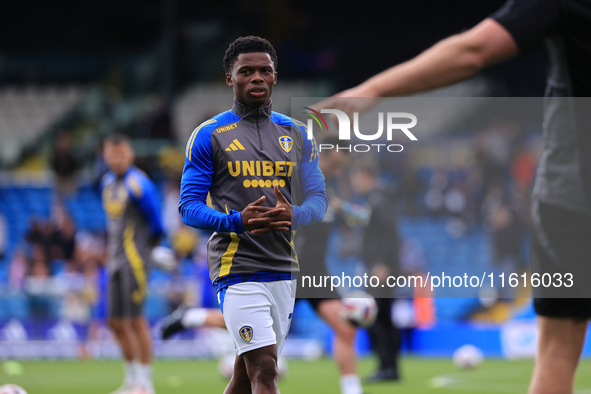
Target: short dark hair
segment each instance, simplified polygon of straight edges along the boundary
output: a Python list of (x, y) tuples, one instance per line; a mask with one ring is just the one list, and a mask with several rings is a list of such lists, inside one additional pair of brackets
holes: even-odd
[(240, 37), (230, 44), (225, 53), (223, 61), (224, 69), (226, 73), (231, 73), (234, 65), (239, 55), (243, 53), (250, 53), (261, 52), (269, 54), (270, 57), (276, 70), (278, 65), (278, 60), (276, 52), (271, 43), (267, 40), (257, 36), (250, 35), (245, 37)]
[(116, 145), (118, 145), (122, 143), (125, 143), (131, 146), (131, 142), (130, 138), (125, 135), (121, 134), (112, 134), (105, 138), (104, 142), (106, 143), (110, 143)]

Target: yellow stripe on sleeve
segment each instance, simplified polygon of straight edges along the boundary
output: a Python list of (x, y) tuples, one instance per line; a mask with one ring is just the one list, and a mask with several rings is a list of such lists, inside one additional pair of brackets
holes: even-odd
[(192, 156), (192, 147), (196, 138), (197, 134), (201, 128), (207, 125), (217, 122), (217, 120), (210, 120), (205, 122), (196, 128), (189, 140), (188, 144), (187, 145), (186, 156), (191, 162)]

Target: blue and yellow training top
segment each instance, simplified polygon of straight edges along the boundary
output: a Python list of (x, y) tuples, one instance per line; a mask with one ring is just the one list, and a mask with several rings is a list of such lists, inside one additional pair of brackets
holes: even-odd
[(108, 172), (102, 179), (100, 186), (103, 204), (107, 219), (108, 247), (108, 260), (107, 267), (111, 273), (120, 268), (125, 264), (131, 264), (135, 272), (139, 272), (149, 263), (154, 239), (159, 238), (163, 233), (161, 214), (158, 207), (157, 192), (151, 180), (140, 170), (133, 166), (122, 176), (118, 177), (112, 172)]
[[(211, 279), (218, 291), (231, 284), (247, 281), (273, 281), (293, 278), (300, 271), (293, 245), (294, 231), (273, 232), (266, 235), (254, 235), (243, 230), (240, 211), (263, 195), (267, 198), (264, 205), (275, 206), (276, 202), (273, 186), (277, 184), (285, 197), (293, 206), (292, 229), (321, 220), (324, 216), (328, 204), (323, 175), (318, 166), (318, 153), (316, 141), (309, 139), (305, 125), (279, 113), (273, 112), (271, 106), (256, 108), (245, 106), (234, 100), (233, 108), (202, 123), (192, 134), (187, 144), (185, 163), (181, 183), (181, 195), (179, 209), (183, 222), (190, 226), (214, 232), (208, 243), (208, 262)], [(207, 205), (208, 192), (211, 198), (212, 207)]]

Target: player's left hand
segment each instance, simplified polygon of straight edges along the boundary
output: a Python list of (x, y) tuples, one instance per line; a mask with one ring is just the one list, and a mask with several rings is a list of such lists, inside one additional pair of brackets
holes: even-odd
[[(251, 233), (260, 235), (269, 233), (272, 231), (289, 231), (289, 227), (284, 226), (286, 222), (291, 222), (293, 211), (291, 204), (287, 200), (280, 191), (278, 185), (274, 185), (274, 192), (277, 199), (277, 203), (275, 208), (282, 208), (286, 209), (282, 212), (273, 216), (274, 221), (269, 223), (263, 228), (252, 230)], [(268, 220), (263, 217), (261, 218), (249, 219), (249, 224), (261, 224)]]

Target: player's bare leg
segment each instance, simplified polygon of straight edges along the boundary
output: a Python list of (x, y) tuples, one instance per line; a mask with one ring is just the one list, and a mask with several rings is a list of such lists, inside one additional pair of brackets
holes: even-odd
[(204, 326), (209, 327), (214, 327), (223, 328), (225, 329), (226, 327), (223, 315), (221, 311), (213, 309), (209, 309), (206, 317)]
[(269, 345), (261, 348), (246, 352), (242, 355), (245, 363), (247, 373), (250, 380), (252, 394), (279, 394), (278, 385), (277, 345)]
[(139, 346), (130, 322), (129, 319), (112, 318), (114, 319), (109, 319), (108, 323), (114, 334), (121, 348), (123, 354), (126, 361), (131, 362), (138, 358), (139, 358)]
[(251, 384), (246, 368), (245, 362), (243, 356), (237, 355), (234, 366), (234, 372), (224, 392), (224, 394), (252, 394)]
[(356, 373), (356, 355), (354, 349), (354, 344), (356, 329), (340, 319), (339, 314), (341, 303), (339, 299), (322, 301), (318, 306), (318, 314), (335, 330), (334, 349), (334, 354), (335, 360), (342, 375)]
[(146, 321), (144, 317), (135, 317), (131, 319), (131, 325), (137, 337), (140, 357), (139, 358), (141, 363), (145, 364), (149, 364), (151, 361), (152, 343), (148, 326)]
[(538, 342), (538, 353), (535, 367), (528, 394), (561, 394), (572, 393), (575, 374), (584, 344), (588, 321), (584, 319), (560, 318), (553, 318), (538, 316), (538, 323), (540, 334)]
[(142, 315), (131, 319), (131, 325), (137, 339), (139, 352), (139, 360), (140, 362), (138, 374), (138, 382), (149, 394), (154, 392), (152, 380), (152, 369), (151, 365), (152, 343), (148, 323)]
[(115, 337), (121, 348), (126, 364), (126, 370), (124, 384), (113, 393), (122, 393), (129, 389), (131, 389), (135, 383), (137, 373), (135, 365), (137, 360), (140, 358), (140, 353), (138, 341), (129, 319), (125, 318), (110, 318), (108, 323), (113, 332)]
[(339, 318), (339, 312), (341, 305), (341, 300), (337, 299), (322, 301), (318, 306), (318, 314), (335, 330), (335, 335), (333, 347), (334, 351), (334, 357), (341, 374), (340, 382), (341, 384), (341, 392), (344, 394), (361, 394), (362, 390), (360, 381), (357, 375), (357, 363), (354, 345), (356, 329)]

